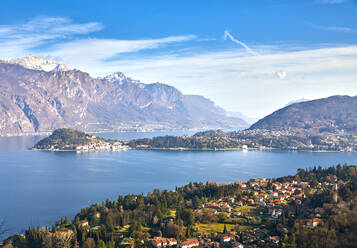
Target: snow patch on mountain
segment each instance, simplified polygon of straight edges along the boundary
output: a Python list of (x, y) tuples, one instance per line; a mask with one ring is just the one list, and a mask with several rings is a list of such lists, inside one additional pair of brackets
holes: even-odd
[(68, 71), (68, 70), (67, 66), (63, 63), (50, 60), (42, 58), (42, 57), (35, 55), (30, 55), (25, 57), (6, 60), (7, 63), (12, 64), (17, 64), (28, 69), (46, 71), (48, 72), (53, 71)]
[(115, 72), (111, 74), (104, 77), (105, 78), (100, 78), (98, 79), (103, 79), (111, 82), (116, 85), (121, 85), (125, 83), (131, 83), (138, 84), (142, 89), (144, 86), (145, 85), (138, 80), (134, 80), (129, 77), (126, 77), (124, 73), (120, 72)]

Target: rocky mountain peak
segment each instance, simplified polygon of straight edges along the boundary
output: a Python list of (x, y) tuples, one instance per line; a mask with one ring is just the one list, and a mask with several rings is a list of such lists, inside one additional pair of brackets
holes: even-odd
[[(184, 96), (179, 90), (171, 86), (163, 84), (145, 84), (127, 77), (122, 73), (115, 73), (104, 78), (92, 78), (88, 73), (77, 70), (72, 70), (60, 73), (53, 70), (61, 70), (60, 64), (55, 64), (48, 73), (43, 73), (43, 68), (39, 65), (48, 65), (47, 61), (37, 56), (31, 56), (11, 62), (0, 62), (0, 128), (0, 135), (17, 135), (47, 132), (62, 127), (68, 127), (86, 131), (126, 130), (201, 129), (236, 128), (246, 126), (245, 122), (240, 119), (227, 117), (225, 111), (215, 106), (213, 102), (203, 97)], [(36, 69), (24, 68), (31, 66)]]
[(64, 63), (46, 59), (36, 55), (31, 55), (21, 58), (17, 58), (6, 60), (7, 63), (12, 64), (17, 64), (28, 69), (46, 71), (48, 72), (53, 71), (67, 71), (68, 69), (66, 65)]
[(105, 78), (104, 76), (104, 79), (110, 81), (110, 82), (121, 81), (125, 80), (126, 78), (125, 74), (121, 72), (115, 72), (111, 74), (106, 76)]
[(121, 85), (125, 83), (130, 83), (139, 84), (140, 87), (144, 87), (141, 85), (143, 85), (140, 81), (131, 79), (131, 78), (126, 76), (124, 73), (120, 72), (115, 72), (111, 74), (104, 77), (103, 79), (111, 82), (116, 85)]

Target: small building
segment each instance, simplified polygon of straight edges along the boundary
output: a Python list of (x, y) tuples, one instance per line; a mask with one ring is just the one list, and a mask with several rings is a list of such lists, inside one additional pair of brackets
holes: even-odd
[(223, 235), (220, 239), (221, 243), (223, 243), (231, 241), (231, 237), (227, 235)]
[(312, 227), (317, 227), (315, 226), (321, 225), (323, 224), (323, 220), (319, 218), (312, 218), (314, 219), (309, 219), (305, 220), (305, 226)]
[(89, 227), (89, 224), (87, 220), (81, 220), (79, 224), (79, 226), (80, 228)]
[(176, 246), (177, 244), (177, 240), (174, 238), (169, 238), (168, 240), (167, 238), (168, 244), (168, 246)]
[(231, 212), (231, 208), (228, 204), (224, 204), (221, 208), (222, 211), (227, 212)]
[(155, 247), (172, 247), (177, 245), (177, 240), (174, 238), (168, 238), (158, 237), (154, 237), (152, 240), (152, 245)]
[(231, 247), (234, 248), (244, 248), (244, 246), (239, 242), (235, 241), (231, 243)]
[(199, 246), (199, 241), (196, 239), (191, 239), (180, 243), (178, 246), (180, 248), (188, 248), (195, 247)]
[(208, 210), (208, 214), (209, 213), (212, 215), (216, 215), (217, 214), (217, 210), (212, 208)]
[(270, 242), (274, 243), (275, 244), (279, 244), (280, 240), (281, 239), (277, 236), (269, 236), (269, 238), (268, 238)]
[(152, 245), (155, 247), (166, 247), (168, 244), (168, 242), (166, 238), (158, 237), (154, 237), (152, 240)]

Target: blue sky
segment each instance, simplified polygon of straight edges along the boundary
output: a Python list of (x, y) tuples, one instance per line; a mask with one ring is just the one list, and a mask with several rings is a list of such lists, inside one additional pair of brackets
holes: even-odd
[(185, 94), (201, 94), (213, 100), (219, 105), (230, 111), (238, 111), (254, 117), (261, 117), (283, 106), (290, 101), (302, 98), (312, 99), (337, 94), (356, 95), (357, 77), (357, 0), (281, 0), (183, 1), (146, 1), (127, 0), (105, 1), (27, 1), (1, 0), (0, 21), (0, 59), (5, 59), (35, 54), (63, 61), (71, 67), (87, 71), (93, 76), (103, 76), (116, 71), (121, 71), (133, 78), (149, 84), (158, 81), (178, 87)]

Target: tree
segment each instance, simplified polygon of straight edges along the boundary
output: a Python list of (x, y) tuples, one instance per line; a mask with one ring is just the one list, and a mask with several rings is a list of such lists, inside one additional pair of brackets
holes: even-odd
[(79, 225), (80, 223), (80, 219), (77, 215), (75, 218), (75, 222), (74, 223), (75, 225)]
[(107, 247), (104, 241), (103, 240), (99, 240), (98, 243), (97, 248), (107, 248)]
[(282, 218), (282, 225), (286, 225), (286, 217), (285, 213), (283, 213)]
[(71, 221), (69, 220), (67, 216), (65, 216), (65, 223), (64, 221), (65, 225), (71, 224)]
[(135, 220), (134, 220), (130, 226), (129, 231), (131, 233), (135, 231), (141, 232), (142, 230), (142, 226), (140, 222)]
[(107, 215), (105, 224), (109, 232), (113, 232), (114, 230), (113, 220), (109, 215), (108, 217)]
[(113, 241), (109, 241), (106, 245), (107, 248), (114, 248), (115, 246), (115, 242)]
[(224, 226), (223, 233), (227, 233), (227, 228), (225, 224)]
[(5, 219), (1, 219), (3, 220), (0, 220), (0, 238), (4, 235), (10, 230), (7, 229), (7, 225)]
[(168, 222), (163, 232), (164, 236), (167, 237), (176, 237), (180, 236), (180, 227), (172, 222)]
[(201, 207), (202, 205), (201, 200), (197, 197), (199, 196), (195, 196), (192, 202), (193, 203), (193, 207), (196, 209)]
[(95, 242), (93, 238), (87, 238), (84, 242), (82, 246), (82, 248), (96, 248), (96, 246)]

